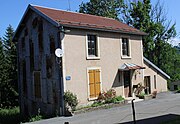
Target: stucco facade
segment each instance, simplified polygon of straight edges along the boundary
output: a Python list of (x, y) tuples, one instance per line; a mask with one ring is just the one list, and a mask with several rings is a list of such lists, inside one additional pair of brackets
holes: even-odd
[[(129, 35), (122, 34), (118, 33), (102, 32), (98, 31), (86, 30), (71, 29), (70, 33), (66, 34), (63, 40), (64, 52), (63, 60), (64, 64), (64, 76), (65, 90), (69, 90), (76, 94), (77, 94), (80, 103), (84, 104), (88, 102), (88, 97), (89, 99), (88, 92), (88, 75), (87, 70), (90, 68), (100, 68), (101, 72), (101, 87), (102, 91), (106, 91), (112, 88), (116, 89), (117, 95), (121, 95), (124, 96), (124, 92), (123, 91), (124, 87), (122, 79), (120, 76), (121, 74), (122, 76), (122, 72), (120, 72), (119, 67), (123, 65), (125, 63), (135, 63), (138, 65), (144, 66), (143, 65), (142, 45), (141, 36)], [(87, 59), (87, 49), (86, 40), (87, 34), (97, 34), (99, 42), (100, 55), (100, 59)], [(121, 37), (129, 37), (131, 56), (130, 58), (124, 58), (123, 60), (121, 53), (122, 52), (121, 45)], [(138, 74), (136, 81), (134, 78), (134, 71), (132, 71), (132, 78), (133, 84), (137, 84), (138, 83), (143, 82), (143, 75), (142, 70), (140, 70), (141, 74)], [(71, 79), (66, 81), (65, 77), (70, 75)]]

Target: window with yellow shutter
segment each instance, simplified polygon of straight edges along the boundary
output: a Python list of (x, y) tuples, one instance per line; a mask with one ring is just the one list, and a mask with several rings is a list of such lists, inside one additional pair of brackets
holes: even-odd
[(89, 77), (89, 93), (90, 97), (89, 95), (90, 98), (94, 98), (98, 97), (101, 91), (100, 89), (101, 89), (100, 74), (100, 70), (98, 69), (94, 69), (96, 70), (90, 70), (88, 71)]

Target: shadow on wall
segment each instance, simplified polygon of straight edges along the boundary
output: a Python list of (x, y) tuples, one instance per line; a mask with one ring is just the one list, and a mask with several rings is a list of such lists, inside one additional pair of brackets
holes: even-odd
[[(136, 121), (136, 124), (170, 124), (174, 122), (174, 121), (178, 123), (179, 121), (180, 123), (180, 115), (170, 114), (166, 114), (168, 115), (164, 115), (150, 118), (139, 120)], [(134, 124), (134, 123), (132, 120), (131, 122), (117, 123), (115, 124)]]
[(118, 70), (116, 74), (115, 78), (113, 82), (112, 88), (120, 87), (123, 86), (122, 80), (121, 79), (121, 75), (119, 74), (121, 74), (119, 70)]

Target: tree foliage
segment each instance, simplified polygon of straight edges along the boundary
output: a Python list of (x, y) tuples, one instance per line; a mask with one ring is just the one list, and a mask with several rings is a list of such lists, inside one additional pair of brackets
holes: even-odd
[(18, 104), (18, 89), (17, 72), (17, 60), (16, 47), (15, 43), (12, 42), (12, 38), (14, 33), (14, 31), (11, 25), (9, 25), (6, 30), (4, 37), (1, 39), (0, 46), (0, 64), (1, 62), (0, 69), (0, 86), (1, 92), (0, 90), (1, 96), (0, 95), (1, 101), (1, 107), (10, 107), (17, 106)]
[(85, 3), (82, 2), (80, 6), (79, 11), (80, 13), (84, 13), (94, 15), (106, 17), (112, 18), (118, 20), (119, 20), (119, 15), (122, 11), (123, 9), (121, 8), (124, 8), (124, 4), (123, 0), (90, 0), (89, 2)]
[(170, 40), (175, 37), (176, 37), (175, 23), (171, 25), (171, 21), (168, 21), (163, 4), (158, 1), (157, 2), (153, 7), (149, 0), (143, 0), (141, 1), (135, 2), (131, 2), (132, 9), (128, 11), (131, 19), (130, 24), (132, 25), (136, 28), (149, 34), (147, 35), (149, 36), (144, 37), (143, 43), (144, 49), (144, 56), (146, 57), (164, 71), (170, 75), (172, 80), (176, 80), (178, 76), (174, 77), (176, 74), (179, 75), (178, 71), (180, 70), (175, 69), (178, 65), (174, 65), (175, 58), (177, 63), (178, 61), (177, 51), (167, 42)]

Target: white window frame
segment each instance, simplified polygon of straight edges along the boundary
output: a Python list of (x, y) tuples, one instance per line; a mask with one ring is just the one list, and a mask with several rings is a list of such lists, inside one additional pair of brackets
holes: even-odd
[[(120, 46), (121, 50), (120, 51), (122, 60), (123, 59), (131, 59), (131, 43), (130, 36), (123, 36), (123, 34), (120, 38)], [(123, 38), (127, 38), (128, 40), (128, 48), (129, 56), (125, 55), (123, 55), (122, 46), (122, 40)]]
[[(99, 35), (96, 33), (86, 33), (86, 58), (89, 59), (100, 59), (100, 48), (99, 39)], [(89, 56), (88, 53), (88, 35), (96, 35), (96, 38), (97, 42), (96, 40), (97, 44), (97, 55), (99, 56)]]
[(101, 67), (87, 67), (87, 87), (88, 85), (87, 89), (88, 87), (88, 92), (87, 93), (88, 97), (87, 97), (89, 101), (95, 100), (99, 97), (90, 98), (90, 93), (89, 80), (89, 70), (97, 70), (97, 68), (100, 72), (100, 92), (102, 92), (102, 76), (101, 72), (102, 74)]

